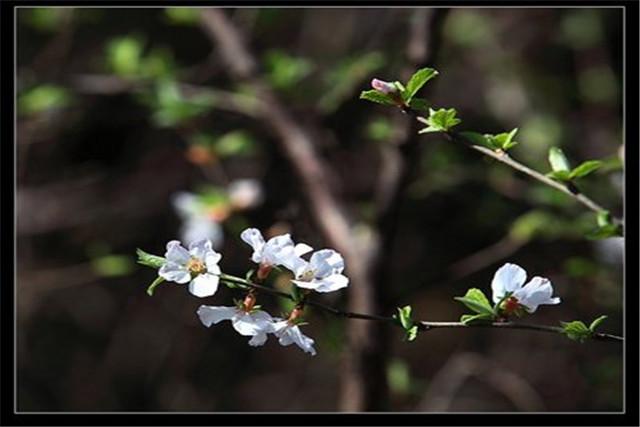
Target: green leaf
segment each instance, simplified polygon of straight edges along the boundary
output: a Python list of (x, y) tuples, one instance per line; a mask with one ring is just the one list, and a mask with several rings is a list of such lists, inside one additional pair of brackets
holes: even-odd
[(477, 314), (473, 315), (469, 314), (465, 314), (461, 316), (460, 321), (462, 323), (465, 325), (473, 324), (474, 322), (485, 321), (491, 321), (493, 320), (493, 316), (484, 313), (482, 314)]
[(513, 139), (519, 128), (514, 128), (511, 132), (507, 133), (502, 133), (495, 135), (484, 135), (489, 139), (492, 146), (496, 149), (500, 149), (506, 151), (519, 143), (513, 140)]
[(256, 143), (250, 134), (244, 131), (238, 130), (236, 131), (232, 131), (225, 134), (214, 142), (213, 145), (214, 150), (220, 157), (245, 156), (252, 154), (256, 151)]
[(411, 109), (415, 111), (422, 112), (428, 112), (429, 108), (429, 104), (427, 100), (422, 98), (412, 98), (408, 103)]
[(142, 250), (138, 248), (135, 253), (139, 256), (138, 257), (137, 263), (143, 265), (154, 268), (158, 269), (166, 262), (165, 258), (147, 253)]
[(601, 226), (594, 230), (588, 232), (585, 236), (587, 239), (594, 240), (598, 240), (613, 237), (622, 237), (622, 230), (620, 226), (615, 224), (606, 224), (608, 225)]
[(472, 288), (467, 291), (464, 297), (455, 297), (454, 299), (462, 303), (470, 309), (475, 312), (481, 314), (486, 314), (492, 317), (494, 313), (492, 308), (487, 298), (482, 291), (476, 288)]
[(560, 171), (570, 171), (571, 169), (568, 161), (562, 150), (556, 147), (551, 147), (549, 150), (548, 159), (553, 171), (555, 172)]
[(416, 339), (418, 332), (418, 327), (419, 326), (415, 325), (406, 330), (406, 339), (410, 342), (414, 341)]
[(364, 99), (373, 102), (385, 105), (390, 105), (397, 106), (397, 102), (390, 96), (376, 90), (370, 90), (364, 91), (360, 94), (360, 99)]
[(473, 144), (485, 146), (491, 149), (497, 149), (493, 144), (493, 139), (491, 139), (486, 136), (476, 132), (465, 131), (458, 134), (465, 138)]
[(69, 105), (72, 98), (68, 90), (59, 86), (46, 84), (34, 87), (21, 94), (18, 99), (18, 109), (21, 114), (31, 115), (50, 110), (63, 108)]
[(589, 326), (589, 329), (593, 334), (595, 331), (600, 325), (603, 321), (607, 319), (608, 316), (604, 315), (601, 315), (593, 321), (591, 323)]
[(424, 85), (428, 81), (437, 75), (438, 73), (435, 69), (429, 68), (424, 68), (415, 72), (409, 80), (406, 85), (406, 89), (401, 92), (404, 102), (410, 102), (415, 95)]
[(580, 178), (586, 176), (592, 172), (598, 169), (602, 166), (602, 162), (597, 160), (589, 160), (591, 161), (586, 161), (571, 171), (570, 176), (571, 179), (576, 178)]
[(546, 174), (547, 176), (557, 180), (560, 181), (566, 182), (571, 180), (570, 171), (560, 170), (556, 171), (550, 172)]
[(411, 318), (411, 313), (412, 309), (410, 305), (401, 308), (397, 307), (398, 315), (394, 316), (398, 319), (403, 328), (407, 330), (413, 326), (413, 321)]
[(124, 77), (131, 77), (136, 76), (139, 72), (143, 48), (143, 44), (140, 39), (132, 36), (125, 36), (116, 38), (110, 41), (107, 47), (107, 62), (110, 68), (116, 75)]
[(93, 269), (100, 277), (121, 277), (130, 274), (134, 268), (134, 264), (130, 256), (122, 255), (107, 255), (92, 259), (91, 264)]
[(266, 53), (265, 58), (267, 72), (267, 78), (272, 85), (278, 89), (291, 89), (311, 72), (313, 68), (312, 62), (304, 58), (294, 57), (283, 51), (279, 50), (272, 50)]
[(166, 16), (171, 23), (177, 25), (195, 25), (199, 22), (200, 8), (185, 7), (169, 7), (164, 10)]
[(607, 225), (612, 224), (610, 211), (605, 210), (603, 210), (598, 212), (596, 217), (598, 226), (602, 227)]
[(147, 289), (146, 292), (149, 296), (153, 296), (154, 291), (157, 286), (165, 281), (164, 277), (158, 276)]
[(440, 132), (447, 132), (454, 126), (462, 122), (460, 119), (456, 117), (457, 112), (454, 108), (448, 109), (444, 109), (434, 110), (430, 108), (429, 111), (430, 114), (425, 123), (429, 126), (419, 131), (419, 133)]
[(406, 90), (405, 86), (399, 81), (394, 81), (392, 83), (398, 91), (400, 93), (404, 93)]
[(567, 337), (571, 339), (582, 343), (586, 340), (591, 337), (592, 331), (581, 321), (572, 321), (570, 322), (560, 322), (563, 328), (563, 332)]

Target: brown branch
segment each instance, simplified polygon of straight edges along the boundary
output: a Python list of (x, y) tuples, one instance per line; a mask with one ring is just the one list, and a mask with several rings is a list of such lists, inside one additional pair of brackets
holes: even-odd
[[(458, 322), (434, 321), (425, 321), (419, 320), (414, 322), (421, 331), (430, 331), (436, 329), (481, 328), (525, 330), (559, 334), (563, 334), (563, 329), (558, 326), (552, 326), (520, 323), (518, 322), (493, 322), (465, 324)], [(305, 299), (305, 305), (311, 306), (340, 317), (390, 323), (402, 327), (394, 317), (346, 311), (314, 301), (315, 300)], [(257, 284), (242, 278), (226, 274), (221, 274), (221, 281), (231, 282), (242, 287), (246, 287), (258, 290), (294, 301), (293, 296), (287, 293), (270, 288), (266, 286)], [(599, 341), (624, 341), (623, 337), (610, 334), (596, 332), (590, 338)]]
[[(277, 143), (297, 176), (304, 195), (309, 203), (309, 210), (325, 240), (343, 254), (354, 286), (350, 288), (349, 300), (350, 308), (360, 311), (376, 311), (376, 298), (368, 276), (366, 262), (352, 242), (350, 225), (339, 202), (330, 189), (327, 173), (328, 168), (317, 154), (311, 137), (281, 102), (272, 90), (257, 74), (257, 65), (244, 43), (243, 37), (220, 9), (211, 8), (202, 10), (200, 25), (217, 47), (231, 75), (251, 88), (253, 93), (267, 106), (259, 118), (277, 137)], [(356, 325), (349, 329), (349, 351), (345, 353), (347, 357), (343, 381), (350, 386), (343, 388), (342, 394), (349, 397), (349, 405), (340, 409), (352, 411), (377, 409), (368, 393), (376, 393), (376, 380), (384, 381), (385, 371), (375, 366), (378, 350), (375, 346), (376, 331), (369, 325)]]

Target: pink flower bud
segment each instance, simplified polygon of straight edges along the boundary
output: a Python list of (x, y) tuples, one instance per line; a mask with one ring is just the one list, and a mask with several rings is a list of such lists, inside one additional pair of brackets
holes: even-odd
[(383, 93), (388, 94), (397, 92), (397, 88), (393, 83), (387, 82), (374, 78), (371, 82), (371, 86), (375, 89)]

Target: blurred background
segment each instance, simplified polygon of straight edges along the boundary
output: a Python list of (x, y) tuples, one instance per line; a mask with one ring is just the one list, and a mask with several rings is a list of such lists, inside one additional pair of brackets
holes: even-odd
[[(410, 343), (402, 341), (402, 329), (369, 333), (381, 348), (379, 361), (367, 367), (381, 385), (377, 396), (353, 400), (346, 382), (355, 375), (345, 357), (357, 357), (349, 325), (363, 321), (339, 319), (310, 309), (304, 332), (316, 340), (317, 357), (270, 339), (264, 347), (253, 348), (225, 322), (207, 330), (194, 314), (199, 304), (228, 305), (242, 294), (226, 289), (205, 301), (192, 296), (181, 286), (163, 283), (152, 298), (144, 292), (157, 273), (134, 263), (136, 247), (162, 256), (167, 240), (207, 235), (223, 255), (222, 270), (242, 277), (251, 266), (251, 249), (238, 238), (245, 226), (259, 227), (267, 236), (284, 232), (317, 248), (332, 246), (317, 225), (302, 182), (260, 112), (255, 84), (233, 73), (203, 11), (197, 8), (19, 8), (17, 12), (18, 411), (327, 411), (352, 410), (431, 411), (622, 411), (623, 346), (616, 343), (578, 343), (557, 335), (515, 331), (435, 330)], [(622, 335), (622, 238), (588, 239), (584, 235), (596, 227), (596, 215), (564, 195), (434, 134), (417, 135), (415, 124), (402, 112), (357, 99), (373, 78), (405, 81), (418, 66), (432, 66), (441, 73), (419, 92), (436, 107), (456, 108), (463, 121), (456, 129), (497, 133), (519, 128), (512, 156), (544, 173), (549, 172), (548, 147), (560, 146), (574, 165), (589, 159), (602, 159), (604, 167), (578, 183), (582, 191), (616, 215), (622, 216), (622, 10), (617, 8), (525, 9), (224, 8), (223, 20), (241, 32), (258, 68), (257, 76), (299, 126), (310, 135), (332, 191), (351, 227), (349, 239), (362, 253), (387, 241), (370, 272), (380, 314), (391, 315), (397, 306), (412, 304), (417, 319), (456, 321), (466, 308), (452, 299), (474, 286), (489, 294), (493, 272), (506, 261), (521, 264), (530, 275), (549, 277), (563, 302), (557, 307), (542, 307), (528, 322), (544, 324), (609, 315), (601, 330)], [(386, 176), (404, 166), (411, 172), (391, 199), (392, 225), (378, 226)], [(358, 306), (354, 282), (349, 289), (316, 298), (342, 308)], [(258, 302), (275, 316), (291, 307), (264, 294)]]

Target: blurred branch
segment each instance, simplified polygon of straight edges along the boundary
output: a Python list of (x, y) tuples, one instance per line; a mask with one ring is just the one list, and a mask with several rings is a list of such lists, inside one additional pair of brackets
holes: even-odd
[[(563, 329), (558, 326), (552, 326), (520, 323), (507, 321), (503, 322), (493, 322), (464, 324), (460, 322), (432, 321), (423, 321), (417, 320), (415, 323), (421, 331), (428, 331), (436, 329), (472, 328), (512, 329), (521, 330), (536, 331), (550, 333), (563, 334)], [(390, 323), (400, 326), (399, 322), (394, 317), (345, 311), (307, 299), (303, 304), (311, 306), (340, 317)], [(296, 301), (290, 294), (272, 289), (266, 286), (260, 285), (239, 277), (226, 274), (221, 274), (221, 280), (231, 282), (242, 287), (255, 289), (294, 301)], [(591, 338), (600, 341), (624, 341), (623, 337), (615, 335), (595, 332)]]
[[(218, 48), (230, 74), (237, 80), (245, 83), (267, 107), (259, 117), (278, 137), (277, 141), (299, 180), (304, 193), (310, 205), (309, 210), (325, 239), (343, 254), (348, 265), (354, 286), (350, 288), (349, 304), (355, 310), (375, 311), (376, 306), (375, 292), (369, 280), (365, 261), (354, 246), (349, 223), (339, 202), (330, 190), (327, 173), (328, 168), (315, 151), (312, 139), (264, 81), (258, 76), (256, 61), (245, 45), (243, 36), (229, 20), (221, 9), (210, 8), (202, 10), (200, 24), (204, 31)], [(348, 404), (341, 409), (353, 411), (376, 409), (378, 385), (386, 380), (386, 373), (377, 363), (378, 350), (375, 338), (378, 334), (368, 326), (356, 326), (349, 334), (349, 347), (346, 372), (344, 379), (343, 396), (348, 396)]]

